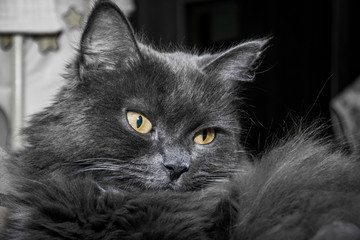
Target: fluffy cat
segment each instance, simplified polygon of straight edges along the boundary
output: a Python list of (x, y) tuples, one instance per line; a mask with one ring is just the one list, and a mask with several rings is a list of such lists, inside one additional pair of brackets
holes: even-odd
[(316, 140), (307, 133), (303, 133), (281, 142), (261, 158), (261, 162), (256, 161), (252, 169), (245, 173), (235, 176), (228, 182), (206, 187), (198, 191), (187, 191), (183, 192), (164, 190), (125, 190), (106, 186), (101, 186), (90, 177), (70, 179), (55, 177), (36, 181), (23, 181), (20, 188), (7, 205), (8, 213), (1, 237), (5, 240), (12, 239), (42, 240), (57, 239), (197, 239), (286, 239), (338, 240), (343, 239), (353, 240), (360, 239), (360, 178), (359, 174), (360, 166), (358, 157), (345, 155), (343, 152), (333, 149), (333, 145)]
[[(15, 160), (23, 174), (33, 178), (56, 174), (80, 175), (91, 171), (96, 181), (124, 186), (134, 186), (145, 189), (159, 189), (190, 190), (199, 188), (210, 182), (222, 181), (234, 170), (246, 167), (248, 160), (239, 141), (241, 127), (239, 123), (240, 114), (238, 92), (241, 87), (241, 83), (252, 79), (255, 63), (267, 40), (259, 40), (247, 42), (217, 54), (200, 56), (176, 51), (171, 53), (158, 51), (136, 40), (130, 25), (118, 8), (111, 3), (101, 1), (95, 7), (84, 30), (78, 55), (69, 68), (66, 78), (68, 83), (57, 96), (53, 105), (33, 117), (28, 128), (24, 129), (26, 147)], [(207, 144), (203, 144), (203, 136), (214, 138)], [(141, 120), (145, 126), (135, 126)], [(141, 133), (149, 127), (149, 132)], [(196, 136), (200, 143), (194, 142)]]
[(119, 9), (109, 1), (99, 1), (95, 6), (83, 33), (79, 54), (69, 68), (68, 83), (58, 95), (53, 105), (35, 116), (24, 133), (27, 141), (26, 148), (8, 159), (13, 189), (6, 202), (7, 214), (0, 235), (2, 240), (95, 239), (297, 239), (360, 239), (360, 166), (358, 156), (346, 154), (325, 141), (315, 140), (310, 131), (304, 131), (277, 143), (259, 159), (250, 160), (239, 142), (241, 131), (240, 92), (243, 82), (253, 79), (256, 62), (266, 45), (266, 40), (249, 41), (217, 54), (200, 56), (181, 52), (164, 52), (156, 50), (136, 39), (129, 24)]

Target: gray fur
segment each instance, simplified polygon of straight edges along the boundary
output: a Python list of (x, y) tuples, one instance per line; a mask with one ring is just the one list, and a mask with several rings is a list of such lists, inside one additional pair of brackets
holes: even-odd
[(7, 158), (9, 157), (5, 151), (0, 147), (0, 183), (0, 194), (3, 193), (5, 194), (8, 190), (9, 188), (9, 175), (6, 170), (6, 163), (5, 163)]
[[(253, 170), (233, 180), (230, 200), (234, 205), (238, 212), (235, 228), (234, 239), (309, 239), (313, 236), (324, 235), (331, 225), (337, 221), (342, 223), (336, 229), (338, 237), (332, 239), (345, 239), (345, 236), (359, 236), (360, 222), (360, 167), (359, 156), (349, 156), (340, 150), (336, 150), (334, 145), (325, 141), (316, 140), (308, 130), (287, 140), (274, 147), (261, 158), (261, 162), (256, 163)], [(347, 226), (353, 226), (349, 230)]]
[(10, 189), (10, 182), (9, 175), (6, 169), (5, 163), (5, 159), (9, 157), (8, 156), (6, 152), (0, 146), (0, 229), (3, 224), (3, 223), (5, 216), (6, 210), (4, 206), (5, 197), (8, 193)]
[[(241, 82), (249, 80), (247, 73), (253, 71), (255, 62), (265, 44), (265, 40), (252, 41), (240, 45), (222, 53), (202, 56), (179, 52), (164, 53), (136, 40), (131, 27), (119, 9), (109, 2), (100, 1), (96, 6), (89, 19), (82, 37), (80, 51), (73, 64), (69, 66), (68, 83), (57, 96), (53, 105), (33, 117), (28, 128), (24, 130), (27, 148), (12, 160), (16, 166), (13, 171), (22, 170), (18, 174), (36, 178), (43, 175), (64, 174), (74, 177), (91, 171), (97, 181), (109, 184), (139, 187), (145, 189), (164, 189), (183, 190), (198, 189), (211, 182), (225, 181), (231, 172), (244, 168), (250, 163), (239, 142), (241, 132), (239, 108), (240, 101), (237, 97)], [(126, 119), (126, 111), (135, 111), (143, 114), (153, 123), (153, 129), (149, 134), (143, 135), (136, 132), (131, 128)], [(212, 126), (217, 132), (213, 143), (206, 145), (198, 145), (192, 140), (198, 131)], [(175, 180), (164, 165), (170, 161), (180, 163), (186, 159), (189, 170)], [(238, 73), (229, 78), (223, 74), (219, 76), (221, 67), (236, 69)]]
[[(335, 239), (358, 239), (360, 223), (360, 169), (359, 156), (349, 156), (327, 141), (317, 139), (313, 134), (318, 128), (297, 133), (292, 137), (278, 142), (260, 157), (250, 160), (239, 142), (242, 128), (240, 107), (242, 103), (239, 93), (244, 83), (253, 79), (257, 60), (266, 46), (265, 39), (249, 41), (216, 54), (191, 54), (178, 51), (168, 52), (158, 51), (136, 39), (131, 27), (120, 10), (109, 1), (98, 1), (82, 36), (80, 51), (69, 68), (68, 83), (57, 96), (53, 105), (34, 117), (24, 132), (27, 143), (26, 149), (7, 158), (13, 189), (6, 202), (7, 214), (0, 235), (1, 240), (64, 240), (91, 239), (95, 240), (130, 239), (298, 239), (322, 240), (331, 235)], [(136, 111), (145, 115), (153, 124), (153, 131), (144, 135), (132, 130), (126, 119), (126, 111)], [(210, 126), (216, 130), (215, 140), (207, 145), (197, 145), (193, 140), (195, 133)], [(187, 164), (188, 170), (175, 177), (163, 165), (169, 163)]]

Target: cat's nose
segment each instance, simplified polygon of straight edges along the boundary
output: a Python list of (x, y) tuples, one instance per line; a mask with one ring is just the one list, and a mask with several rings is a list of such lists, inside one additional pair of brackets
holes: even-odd
[(175, 164), (169, 163), (168, 164), (164, 164), (165, 168), (167, 168), (169, 170), (170, 176), (171, 181), (173, 181), (179, 178), (181, 175), (189, 170), (189, 165), (185, 163), (179, 163)]

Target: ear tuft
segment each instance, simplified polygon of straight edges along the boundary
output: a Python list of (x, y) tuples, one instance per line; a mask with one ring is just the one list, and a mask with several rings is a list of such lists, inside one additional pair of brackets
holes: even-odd
[(131, 26), (125, 16), (117, 6), (110, 1), (98, 1), (95, 5), (86, 25), (84, 32), (81, 39), (80, 54), (80, 66), (83, 70), (87, 68), (97, 68), (114, 69), (119, 66), (125, 66), (129, 64), (129, 61), (135, 60), (139, 58), (139, 49)]
[(208, 73), (213, 73), (218, 74), (220, 78), (245, 81), (249, 81), (253, 80), (254, 76), (254, 71), (257, 67), (257, 63), (262, 53), (265, 49), (270, 39), (269, 38), (260, 39), (246, 42), (233, 47), (223, 52), (206, 57), (206, 61), (202, 60), (204, 62), (206, 62), (203, 67), (203, 70)]

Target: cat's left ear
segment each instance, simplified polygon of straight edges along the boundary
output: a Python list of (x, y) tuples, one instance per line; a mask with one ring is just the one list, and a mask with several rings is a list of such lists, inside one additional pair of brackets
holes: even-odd
[(260, 39), (246, 42), (233, 47), (223, 52), (212, 55), (209, 55), (199, 61), (202, 61), (202, 69), (207, 73), (213, 74), (217, 74), (219, 78), (228, 79), (246, 81), (251, 81), (254, 77), (253, 73), (257, 66), (257, 61), (266, 47), (269, 40), (269, 38), (264, 39)]
[(137, 61), (140, 57), (140, 52), (131, 26), (125, 16), (117, 6), (110, 1), (101, 0), (96, 3), (87, 23), (81, 39), (80, 54), (80, 70), (86, 71), (86, 69), (102, 68), (105, 69), (114, 69), (118, 67), (126, 67), (132, 61)]

